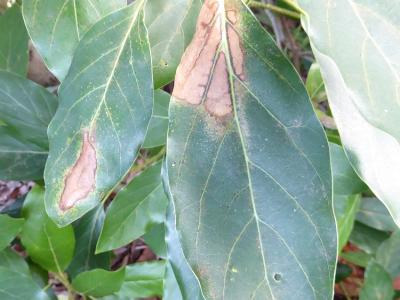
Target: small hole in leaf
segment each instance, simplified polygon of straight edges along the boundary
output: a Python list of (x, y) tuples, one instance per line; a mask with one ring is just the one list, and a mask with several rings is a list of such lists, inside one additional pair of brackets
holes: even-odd
[(282, 279), (282, 275), (278, 273), (275, 273), (273, 277), (276, 282), (280, 282)]

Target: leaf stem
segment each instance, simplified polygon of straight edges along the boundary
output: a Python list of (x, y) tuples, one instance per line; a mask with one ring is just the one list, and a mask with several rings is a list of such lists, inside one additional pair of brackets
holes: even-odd
[(67, 290), (68, 294), (68, 300), (74, 300), (75, 296), (74, 290), (65, 274), (61, 272), (57, 273), (54, 273), (54, 275), (58, 281), (59, 280), (62, 283)]
[(300, 19), (301, 16), (300, 13), (289, 10), (272, 4), (259, 2), (257, 1), (249, 1), (248, 6), (251, 8), (267, 9), (271, 11), (279, 14), (284, 15), (288, 17), (296, 19)]
[(164, 155), (166, 153), (166, 149), (164, 146), (157, 154), (151, 157), (146, 159), (144, 162), (133, 167), (131, 170), (132, 173), (138, 173), (144, 170), (148, 167), (150, 166), (161, 159)]

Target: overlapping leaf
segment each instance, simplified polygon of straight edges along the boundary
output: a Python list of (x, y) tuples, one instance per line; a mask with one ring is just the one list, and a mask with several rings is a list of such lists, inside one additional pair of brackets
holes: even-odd
[(2, 124), (0, 128), (0, 179), (18, 180), (39, 179), (43, 177), (43, 170), (48, 151), (47, 127), (57, 108), (57, 101), (56, 97), (43, 88), (28, 80), (8, 72), (0, 71), (0, 120)]
[(95, 255), (96, 244), (98, 240), (100, 233), (104, 223), (105, 215), (104, 209), (101, 205), (96, 208), (77, 221), (73, 224), (75, 233), (76, 243), (75, 251), (73, 259), (67, 271), (72, 277), (73, 277), (82, 272), (97, 268), (105, 269), (109, 268), (111, 256), (110, 253), (104, 253)]
[(53, 272), (62, 273), (67, 267), (71, 261), (73, 256), (75, 244), (75, 239), (73, 229), (71, 225), (60, 229), (46, 214), (44, 206), (44, 189), (36, 185), (30, 192), (25, 201), (23, 209), (23, 215), (26, 220), (21, 235), (22, 242), (32, 260), (45, 269)]
[(392, 281), (388, 273), (376, 262), (372, 260), (369, 264), (366, 270), (364, 284), (360, 293), (360, 300), (392, 300), (394, 295), (394, 290), (392, 286)]
[(323, 75), (331, 108), (349, 159), (356, 170), (373, 191), (385, 204), (394, 218), (396, 223), (400, 226), (400, 202), (397, 198), (400, 194), (400, 129), (398, 122), (400, 115), (399, 99), (400, 73), (399, 60), (400, 32), (400, 22), (397, 16), (400, 6), (400, 0), (348, 0), (326, 1), (322, 3), (318, 1), (297, 0), (306, 14), (303, 19), (304, 26), (309, 35), (315, 54)]
[(132, 181), (125, 189), (121, 191), (113, 201), (108, 209), (103, 228), (97, 246), (97, 252), (104, 252), (121, 247), (138, 238), (148, 231), (151, 227), (164, 221), (167, 203), (167, 200), (161, 182), (161, 162), (148, 169)]
[[(169, 223), (169, 235), (178, 232), (179, 241), (171, 245), (169, 236), (168, 250), (179, 283), (183, 286), (188, 278), (181, 275), (187, 264), (191, 267), (206, 299), (290, 299), (295, 294), (298, 299), (331, 299), (336, 255), (336, 230), (331, 200), (331, 182), (328, 147), (323, 131), (314, 114), (304, 87), (293, 68), (241, 0), (207, 0), (203, 6), (194, 40), (185, 53), (177, 73), (173, 95), (170, 106), (170, 126), (167, 146), (167, 168), (175, 215)], [(183, 292), (183, 299), (202, 298), (198, 293), (189, 296)], [(195, 293), (196, 289), (186, 289)], [(306, 235), (307, 239), (297, 238)]]
[(27, 72), (28, 60), (28, 35), (25, 27), (20, 8), (17, 4), (11, 8), (6, 10), (3, 15), (0, 14), (0, 70), (8, 71), (23, 76), (25, 76)]
[(156, 90), (154, 94), (154, 105), (152, 117), (149, 126), (144, 143), (143, 144), (143, 148), (153, 148), (158, 146), (165, 145), (168, 127), (168, 110), (170, 95), (162, 90)]
[(143, 18), (143, 1), (141, 0), (102, 19), (86, 34), (78, 47), (68, 76), (60, 87), (60, 106), (49, 128), (50, 151), (45, 171), (46, 191), (46, 209), (50, 216), (61, 226), (72, 222), (97, 205), (125, 175), (135, 160), (138, 151), (143, 142), (151, 116), (153, 103), (153, 89), (150, 52), (147, 34)]
[(0, 229), (1, 227), (0, 236), (0, 251), (4, 249), (15, 237), (20, 231), (25, 220), (21, 219), (12, 218), (6, 215), (0, 215)]
[(73, 281), (72, 285), (75, 290), (83, 294), (96, 297), (100, 297), (110, 295), (120, 290), (122, 284), (125, 276), (125, 268), (122, 268), (116, 271), (108, 271), (100, 269), (96, 269), (79, 274)]
[(361, 192), (365, 191), (367, 188), (357, 175), (348, 161), (342, 147), (338, 145), (331, 143), (329, 145), (330, 149), (333, 180), (333, 197), (338, 230), (339, 242), (339, 251), (343, 248), (347, 242), (353, 227), (354, 222), (361, 202)]
[(126, 5), (126, 0), (29, 0), (23, 1), (23, 13), (26, 25), (30, 36), (36, 48), (39, 52), (52, 73), (61, 81), (65, 78), (71, 63), (74, 52), (79, 42), (90, 27), (103, 17), (113, 11)]
[(193, 35), (195, 27), (195, 21), (198, 15), (201, 5), (202, 0), (152, 0), (147, 2), (146, 9), (146, 22), (149, 32), (149, 36), (152, 49), (153, 67), (155, 86), (158, 88), (165, 85), (173, 80), (175, 72), (185, 48), (190, 41)]

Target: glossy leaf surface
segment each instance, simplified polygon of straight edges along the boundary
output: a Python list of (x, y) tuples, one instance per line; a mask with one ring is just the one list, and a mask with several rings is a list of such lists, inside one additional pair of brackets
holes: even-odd
[(0, 70), (8, 71), (23, 76), (25, 76), (27, 72), (28, 60), (28, 36), (22, 16), (20, 7), (18, 5), (14, 5), (13, 7), (6, 10), (4, 14), (0, 15), (0, 26), (1, 30), (0, 35)]
[(201, 0), (152, 0), (147, 2), (146, 7), (146, 24), (148, 28), (149, 35), (152, 51), (154, 79), (156, 88), (162, 87), (173, 80), (177, 66), (187, 45), (190, 41), (193, 35), (195, 27), (195, 21), (199, 13), (201, 5)]
[(23, 1), (23, 13), (25, 22), (30, 36), (36, 48), (39, 52), (44, 60), (50, 71), (62, 82), (65, 77), (69, 69), (76, 48), (79, 42), (90, 27), (103, 17), (113, 11), (126, 5), (126, 0), (29, 0)]
[(0, 71), (0, 120), (3, 126), (0, 125), (0, 178), (4, 180), (26, 180), (39, 179), (43, 177), (43, 170), (48, 151), (47, 127), (57, 108), (57, 101), (56, 97), (43, 88), (28, 80), (8, 72)]
[(27, 263), (24, 258), (9, 248), (7, 248), (2, 251), (0, 251), (0, 267), (5, 267), (3, 268), (11, 269), (16, 272), (25, 274), (29, 276), (30, 274), (29, 267)]
[(0, 251), (4, 249), (16, 236), (20, 231), (24, 222), (24, 221), (25, 220), (21, 219), (12, 218), (6, 215), (0, 215)]
[(119, 299), (130, 299), (145, 298), (159, 296), (163, 296), (163, 284), (165, 269), (165, 262), (161, 261), (153, 261), (155, 262), (137, 263), (126, 267), (126, 273), (124, 281), (120, 290), (118, 293)]
[[(150, 50), (143, 18), (143, 0), (140, 0), (125, 8), (107, 16), (93, 26), (80, 43), (76, 51), (69, 75), (60, 87), (60, 106), (48, 130), (50, 145), (50, 151), (45, 171), (46, 191), (46, 209), (50, 216), (60, 225), (66, 225), (77, 219), (100, 203), (129, 170), (135, 159), (144, 139), (151, 116), (153, 103), (153, 91)], [(81, 175), (86, 180), (80, 180)]]
[(53, 272), (62, 273), (67, 267), (71, 261), (74, 253), (75, 239), (72, 226), (60, 228), (47, 216), (44, 205), (44, 189), (36, 185), (29, 193), (25, 201), (23, 209), (23, 215), (26, 220), (21, 235), (21, 240), (31, 259), (45, 269)]
[(73, 280), (72, 285), (74, 289), (83, 294), (92, 296), (96, 297), (100, 297), (110, 295), (120, 290), (125, 274), (125, 268), (122, 268), (116, 271), (108, 271), (100, 269), (91, 270), (80, 274)]
[[(333, 216), (328, 146), (322, 129), (315, 116), (305, 89), (293, 68), (241, 0), (206, 0), (202, 9), (194, 39), (186, 51), (177, 72), (174, 91), (170, 106), (170, 125), (167, 146), (167, 168), (175, 215), (170, 226), (180, 242), (175, 245), (167, 244), (172, 256), (182, 250), (183, 255), (172, 261), (179, 281), (188, 280), (178, 273), (184, 272), (179, 263), (188, 263), (199, 282), (205, 299), (289, 299), (295, 293), (298, 298), (311, 299), (331, 299), (336, 256), (336, 228)], [(197, 295), (183, 295), (183, 299), (196, 299)], [(298, 235), (308, 235), (309, 239), (298, 239)]]
[(353, 0), (321, 1), (298, 0), (298, 3), (305, 12), (303, 24), (310, 38), (314, 53), (321, 68), (330, 104), (344, 146), (352, 165), (378, 198), (383, 201), (394, 218), (396, 223), (400, 226), (400, 202), (397, 198), (400, 194), (400, 129), (398, 122), (400, 115), (399, 99), (400, 71), (398, 63), (400, 58), (398, 50), (400, 43), (398, 12), (400, 8), (400, 1), (384, 0), (380, 1), (368, 0)]
[(118, 248), (125, 245), (138, 238), (148, 231), (151, 227), (164, 221), (167, 203), (161, 180), (161, 162), (148, 169), (136, 178), (126, 187), (118, 193), (117, 197), (113, 201), (107, 211), (106, 217), (97, 247), (97, 252), (102, 252)]

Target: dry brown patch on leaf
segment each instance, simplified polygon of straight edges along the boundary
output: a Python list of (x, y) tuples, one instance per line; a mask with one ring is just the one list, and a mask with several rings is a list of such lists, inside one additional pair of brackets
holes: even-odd
[(221, 117), (226, 115), (232, 112), (232, 105), (228, 73), (225, 54), (221, 52), (217, 60), (210, 84), (205, 103), (206, 110), (217, 117)]
[(190, 104), (199, 105), (202, 101), (209, 79), (212, 69), (215, 56), (221, 41), (221, 31), (219, 17), (217, 14), (218, 4), (217, 0), (207, 0), (202, 7), (197, 24), (196, 32), (192, 41), (186, 50), (183, 56), (180, 64), (177, 70), (175, 81), (175, 85), (173, 93), (174, 97)]
[(65, 180), (64, 190), (62, 194), (59, 206), (62, 211), (65, 211), (71, 208), (79, 201), (87, 197), (89, 193), (93, 191), (95, 187), (95, 180), (97, 165), (96, 151), (94, 145), (94, 137), (90, 135), (89, 131), (83, 131), (83, 140), (81, 152), (79, 157), (75, 164), (71, 169)]
[[(199, 15), (196, 32), (192, 41), (182, 58), (181, 62), (177, 70), (173, 95), (178, 100), (194, 105), (199, 105), (204, 101), (206, 111), (211, 115), (219, 118), (229, 115), (233, 112), (229, 76), (229, 71), (227, 57), (231, 57), (233, 70), (239, 79), (244, 79), (244, 55), (241, 46), (241, 40), (237, 32), (231, 27), (237, 25), (239, 18), (236, 6), (231, 2), (225, 3), (226, 15), (222, 16), (218, 13), (220, 2), (216, 0), (206, 0)], [(227, 38), (230, 53), (224, 53), (223, 47), (221, 47), (223, 25), (224, 27), (227, 20)]]

